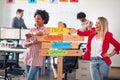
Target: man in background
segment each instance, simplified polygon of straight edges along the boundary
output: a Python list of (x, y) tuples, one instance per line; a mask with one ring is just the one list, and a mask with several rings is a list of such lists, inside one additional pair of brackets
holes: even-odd
[[(92, 22), (86, 19), (86, 14), (83, 12), (79, 12), (77, 15), (77, 19), (81, 21), (81, 26), (84, 26), (88, 24), (88, 22), (91, 22), (92, 24)], [(88, 30), (92, 27), (87, 27), (86, 30)]]
[(12, 27), (12, 28), (16, 28), (20, 29), (24, 28), (22, 29), (27, 29), (26, 24), (25, 26), (24, 19), (21, 17), (23, 17), (24, 11), (23, 9), (17, 9), (16, 13), (16, 17), (13, 18)]
[[(20, 33), (19, 38), (20, 39), (13, 40), (16, 42), (17, 40), (17, 45), (14, 47), (21, 48), (22, 48), (22, 44), (20, 44), (20, 40), (18, 40), (21, 39), (21, 29), (27, 29), (26, 24), (25, 26), (24, 19), (21, 17), (23, 17), (24, 11), (23, 9), (17, 9), (16, 14), (16, 15), (13, 19), (12, 24), (12, 28), (16, 29), (20, 29)], [(16, 62), (19, 58), (19, 53), (14, 53), (16, 54), (12, 53), (12, 60), (16, 60)], [(18, 65), (18, 64), (14, 67), (22, 68)]]

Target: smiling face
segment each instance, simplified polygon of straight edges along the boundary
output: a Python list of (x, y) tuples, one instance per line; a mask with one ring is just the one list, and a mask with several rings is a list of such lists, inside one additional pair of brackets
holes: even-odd
[(108, 22), (106, 18), (104, 17), (98, 17), (98, 21), (97, 19), (95, 26), (96, 26), (96, 32), (102, 32), (105, 36), (106, 32), (108, 32)]
[(96, 27), (96, 31), (98, 31), (96, 32), (101, 31), (102, 27), (101, 28), (101, 24), (99, 20), (97, 20), (95, 25)]
[(86, 21), (86, 18), (80, 18), (79, 20), (82, 22)]
[(21, 13), (17, 12), (17, 16), (20, 18), (22, 18), (24, 14), (23, 12), (19, 12)]
[(40, 26), (43, 27), (44, 23), (44, 21), (41, 16), (42, 15), (37, 14), (35, 17), (35, 22), (36, 26)]

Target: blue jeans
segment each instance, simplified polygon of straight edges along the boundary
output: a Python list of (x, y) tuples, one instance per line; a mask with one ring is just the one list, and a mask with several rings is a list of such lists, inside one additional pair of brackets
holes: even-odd
[(37, 74), (40, 69), (40, 67), (38, 66), (30, 66), (26, 65), (27, 78), (27, 80), (37, 80)]
[(104, 80), (105, 77), (108, 77), (110, 69), (110, 66), (106, 64), (104, 60), (102, 58), (98, 57), (92, 57), (91, 60), (90, 65), (90, 69), (92, 80)]

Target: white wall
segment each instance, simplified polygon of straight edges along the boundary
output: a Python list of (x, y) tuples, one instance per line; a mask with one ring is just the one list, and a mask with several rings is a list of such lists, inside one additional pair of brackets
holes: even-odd
[(12, 13), (12, 7), (11, 6), (13, 5), (8, 4), (7, 6), (6, 4), (6, 0), (0, 0), (0, 15), (1, 13), (0, 17), (1, 16), (0, 20), (1, 24), (0, 22), (0, 27), (9, 27), (11, 23), (10, 24), (11, 20), (12, 16), (11, 17)]
[[(1, 6), (2, 2), (1, 0), (0, 3), (0, 15), (2, 15), (2, 4)], [(1, 28), (2, 20), (2, 16), (0, 16), (0, 26)]]
[[(0, 16), (0, 27), (11, 27), (11, 23), (12, 19), (15, 15), (16, 9), (20, 8), (24, 9), (24, 19), (26, 24), (29, 28), (33, 27), (34, 23), (34, 19), (33, 16), (36, 9), (44, 9), (49, 12), (50, 18), (49, 22), (46, 26), (52, 27), (57, 26), (58, 21), (63, 21), (68, 24), (67, 25), (68, 27), (72, 27), (76, 28), (76, 29), (80, 27), (80, 21), (76, 19), (76, 14), (81, 11), (83, 11), (87, 14), (87, 18), (95, 23), (96, 18), (99, 16), (106, 16), (104, 17), (108, 18), (109, 24), (109, 30), (113, 33), (115, 38), (120, 42), (120, 34), (119, 30), (120, 30), (119, 24), (120, 12), (119, 6), (120, 4), (120, 0), (79, 0), (79, 3), (60, 3), (56, 4), (44, 3), (31, 4), (20, 2), (18, 2), (20, 0), (15, 0), (16, 2), (15, 4), (6, 4), (5, 0), (0, 0), (0, 14), (2, 14), (2, 16)], [(112, 57), (112, 62), (113, 60), (112, 66), (120, 66), (120, 55)], [(110, 52), (113, 48), (111, 46)]]

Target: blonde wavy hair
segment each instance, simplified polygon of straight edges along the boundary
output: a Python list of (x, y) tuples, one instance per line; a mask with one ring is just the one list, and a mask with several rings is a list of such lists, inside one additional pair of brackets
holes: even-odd
[(105, 36), (106, 32), (110, 31), (108, 29), (108, 20), (104, 17), (98, 17), (98, 21), (99, 20), (101, 25), (103, 29), (103, 33)]

